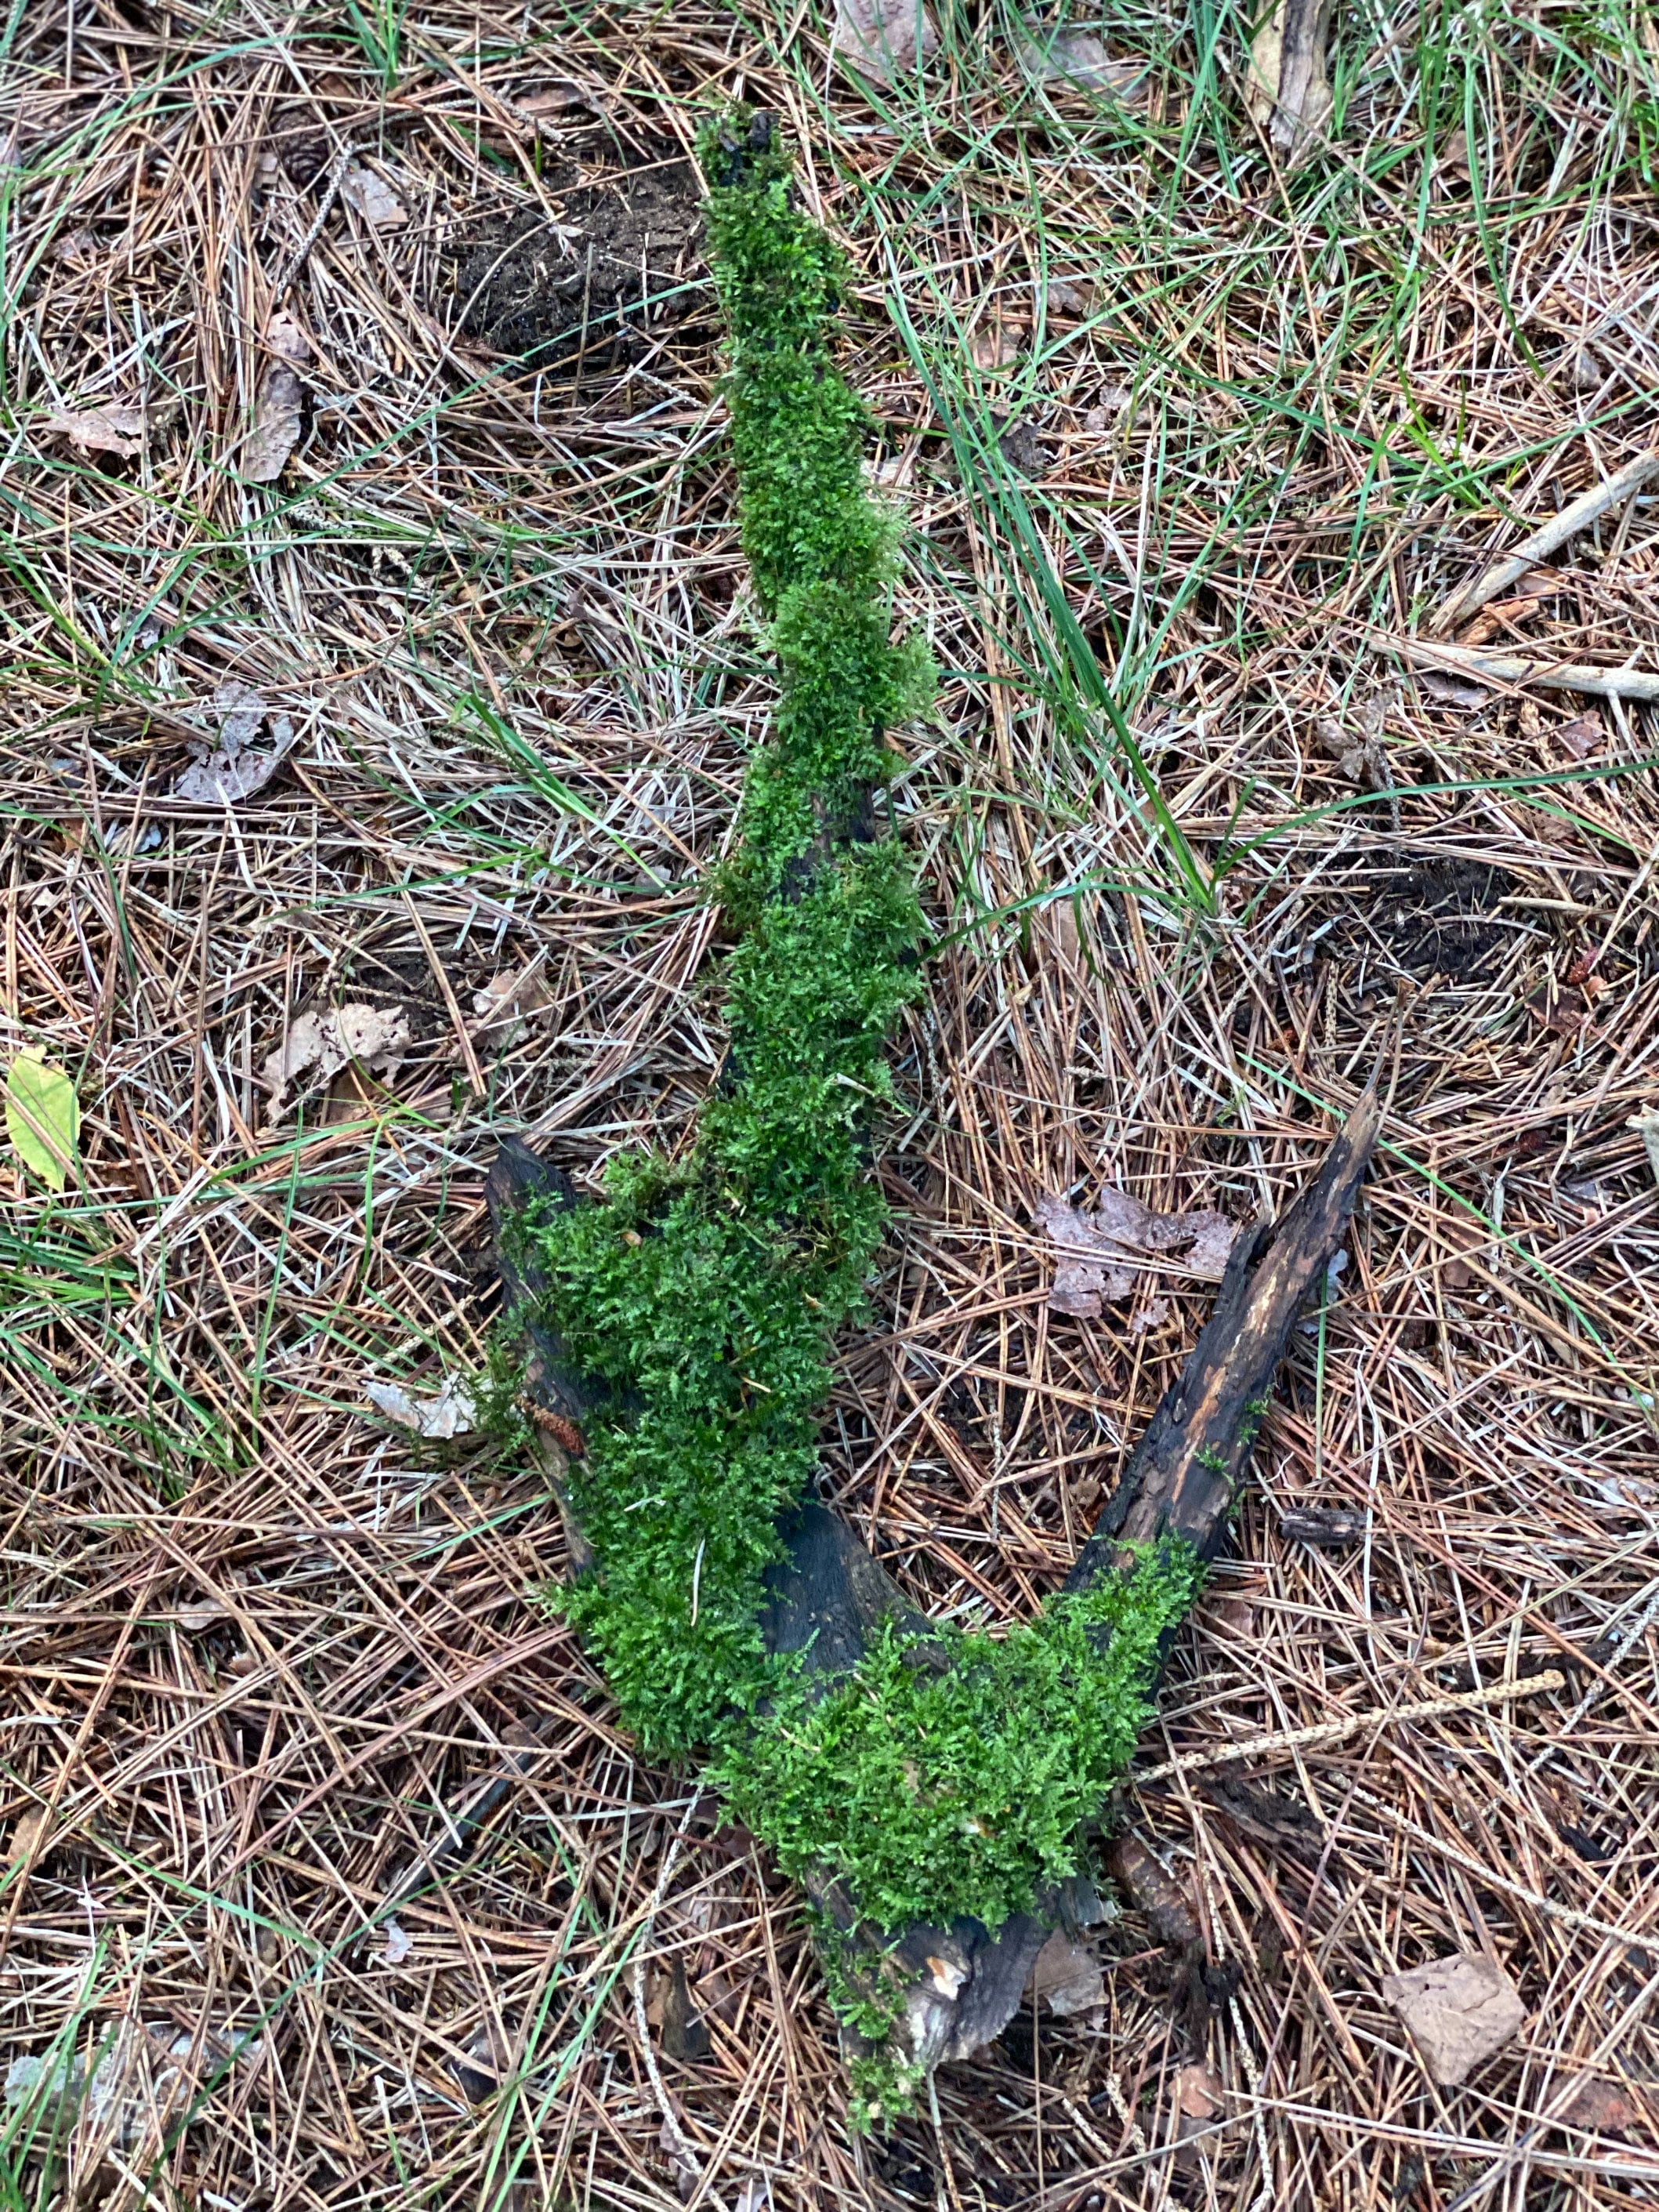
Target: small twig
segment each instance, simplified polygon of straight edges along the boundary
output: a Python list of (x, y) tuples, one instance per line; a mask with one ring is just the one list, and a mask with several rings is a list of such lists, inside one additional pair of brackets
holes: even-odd
[(1374, 649), (1401, 653), (1412, 666), (1446, 671), (1498, 687), (1533, 684), (1613, 698), (1659, 701), (1659, 672), (1528, 660), (1512, 656), (1491, 654), (1436, 639), (1401, 639), (1382, 633), (1370, 640)]
[(1659, 447), (1640, 454), (1612, 476), (1574, 501), (1522, 542), (1511, 556), (1482, 573), (1443, 603), (1430, 623), (1430, 635), (1442, 635), (1508, 588), (1568, 540), (1635, 492), (1659, 470)]
[(301, 243), (278, 272), (272, 287), (272, 298), (279, 300), (299, 272), (316, 243), (341, 189), (345, 174), (357, 149), (349, 139), (342, 145), (330, 169), (316, 214)]
[(1240, 1759), (1337, 1741), (1370, 1729), (1427, 1720), (1564, 1688), (1567, 1679), (1559, 1670), (1548, 1670), (1536, 1676), (1504, 1681), (1477, 1691), (1449, 1694), (1439, 1698), (1390, 1709), (1375, 1709), (1340, 1720), (1245, 1740), (1205, 1753), (1183, 1755), (1129, 1778), (1136, 1788), (1174, 1776), (1201, 1771)]

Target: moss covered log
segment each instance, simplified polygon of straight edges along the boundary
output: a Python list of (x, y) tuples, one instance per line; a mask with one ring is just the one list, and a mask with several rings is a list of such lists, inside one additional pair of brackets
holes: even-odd
[[(1199, 1571), (1190, 1549), (1173, 1539), (1143, 1547), (1133, 1569), (1054, 1600), (1034, 1621), (998, 1636), (888, 1622), (851, 1672), (832, 1678), (768, 1649), (761, 1628), (767, 1571), (783, 1554), (779, 1523), (811, 1489), (836, 1333), (860, 1308), (884, 1225), (869, 1165), (873, 1121), (892, 1093), (883, 1046), (901, 1010), (916, 995), (924, 928), (905, 853), (873, 804), (894, 763), (884, 731), (927, 706), (933, 678), (921, 647), (891, 636), (895, 525), (866, 494), (860, 448), (866, 420), (831, 354), (845, 271), (840, 252), (797, 204), (786, 159), (765, 120), (742, 115), (704, 134), (710, 260), (728, 331), (730, 408), (745, 551), (778, 664), (780, 697), (771, 734), (748, 771), (738, 851), (717, 891), (743, 933), (725, 976), (731, 1054), (688, 1158), (614, 1162), (599, 1204), (532, 1204), (517, 1227), (521, 1274), (538, 1284), (538, 1327), (556, 1340), (591, 1406), (568, 1498), (591, 1560), (554, 1598), (600, 1660), (625, 1722), (653, 1756), (703, 1755), (727, 1801), (792, 1875), (835, 1879), (872, 1931), (975, 1917), (994, 1930), (1075, 1866), (1078, 1832), (1133, 1747), (1161, 1637), (1191, 1602)], [(869, 1977), (837, 1991), (843, 2015), (879, 2039), (896, 2017)], [(880, 2060), (862, 2067), (862, 2116), (890, 2112), (905, 2087), (902, 2068)]]

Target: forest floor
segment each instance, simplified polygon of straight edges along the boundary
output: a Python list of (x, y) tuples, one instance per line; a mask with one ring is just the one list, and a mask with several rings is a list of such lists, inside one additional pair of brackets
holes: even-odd
[[(39, 1051), (79, 1089), (79, 1165), (58, 1197), (5, 1154), (0, 1771), (0, 2203), (216, 2208), (827, 2207), (1583, 2208), (1659, 2203), (1659, 1188), (1634, 1118), (1659, 1095), (1654, 709), (1627, 700), (1413, 668), (1452, 592), (1656, 440), (1659, 70), (1652, 13), (1629, 3), (1340, 12), (1328, 142), (1290, 174), (1245, 113), (1234, 14), (1115, 0), (1091, 21), (1139, 75), (1120, 99), (1043, 79), (998, 0), (951, 5), (927, 75), (873, 90), (831, 58), (823, 0), (485, 7), (40, 0), (0, 22), (5, 331), (4, 1051)], [(536, 1598), (563, 1559), (544, 1474), (485, 1434), (416, 1438), (382, 1410), (480, 1372), (495, 1297), (481, 1178), (508, 1133), (591, 1179), (618, 1150), (682, 1144), (720, 1064), (718, 917), (702, 894), (775, 694), (740, 557), (690, 143), (712, 103), (738, 92), (778, 110), (799, 143), (802, 191), (854, 257), (845, 365), (874, 416), (870, 465), (908, 526), (896, 614), (928, 632), (944, 676), (935, 717), (902, 731), (895, 801), (938, 934), (878, 1146), (893, 1236), (824, 1427), (825, 1488), (921, 1607), (983, 1622), (1021, 1616), (1056, 1584), (1208, 1306), (1202, 1279), (1154, 1261), (1084, 1313), (1055, 1311), (1043, 1196), (1251, 1215), (1289, 1202), (1374, 1069), (1391, 1095), (1377, 1164), (1325, 1304), (1297, 1335), (1228, 1554), (1178, 1645), (1140, 1765), (1334, 1721), (1344, 1738), (1128, 1785), (1117, 1808), (1144, 1876), (1093, 1937), (1098, 2002), (1030, 2011), (886, 2141), (849, 2142), (832, 2026), (794, 1894), (680, 1774), (639, 1764), (580, 1649)], [(1451, 638), (1536, 659), (1659, 672), (1659, 481), (1564, 544)], [(1498, 1961), (1525, 2017), (1461, 2087), (1432, 2083), (1383, 1981), (1452, 1953)], [(1547, 1686), (1403, 1719), (1400, 1709), (1544, 1675)]]

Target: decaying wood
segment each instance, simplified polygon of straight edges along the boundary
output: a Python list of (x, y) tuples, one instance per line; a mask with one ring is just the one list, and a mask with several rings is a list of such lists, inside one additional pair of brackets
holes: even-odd
[(1326, 72), (1326, 55), (1332, 12), (1332, 0), (1278, 0), (1251, 41), (1246, 101), (1252, 117), (1264, 128), (1274, 149), (1294, 168), (1316, 148), (1319, 134), (1334, 106)]
[[(1279, 1222), (1257, 1224), (1237, 1239), (1211, 1316), (1178, 1381), (1164, 1395), (1067, 1581), (1073, 1590), (1130, 1564), (1133, 1547), (1172, 1533), (1209, 1557), (1222, 1541), (1235, 1489), (1289, 1336), (1343, 1234), (1376, 1138), (1380, 1110), (1375, 1093), (1365, 1094), (1332, 1145), (1319, 1173)], [(903, 2033), (912, 2054), (928, 2067), (967, 2056), (993, 2039), (1014, 2014), (1039, 1949), (1053, 1928), (1087, 1926), (1097, 1909), (1086, 1881), (1064, 1884), (994, 1932), (973, 1919), (878, 1932), (861, 1925), (845, 1887), (830, 1875), (807, 1887), (844, 1948), (843, 1963), (854, 1972), (879, 1951), (896, 1956), (908, 1975)], [(806, 1503), (781, 1529), (787, 1553), (769, 1573), (762, 1627), (769, 1651), (805, 1653), (807, 1668), (827, 1683), (853, 1670), (885, 1620), (925, 1632), (927, 1623), (847, 1526), (816, 1501)], [(486, 1184), (509, 1305), (532, 1300), (538, 1285), (501, 1232), (531, 1196), (547, 1193), (571, 1203), (568, 1181), (521, 1144), (505, 1146)], [(556, 1336), (532, 1322), (528, 1394), (566, 1419), (580, 1420), (595, 1401), (568, 1369)]]

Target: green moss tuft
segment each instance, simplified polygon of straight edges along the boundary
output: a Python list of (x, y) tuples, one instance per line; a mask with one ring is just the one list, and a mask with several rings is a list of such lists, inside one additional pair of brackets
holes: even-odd
[(1149, 1713), (1146, 1692), (1163, 1632), (1188, 1610), (1200, 1572), (1188, 1548), (1173, 1545), (1139, 1558), (1132, 1572), (1052, 1601), (1034, 1620), (996, 1638), (945, 1625), (922, 1639), (890, 1624), (852, 1674), (826, 1694), (796, 1672), (769, 1686), (769, 1709), (729, 1742), (711, 1772), (736, 1813), (769, 1844), (790, 1875), (833, 1869), (876, 1926), (889, 1929), (975, 1917), (994, 1928), (1036, 1903), (1039, 1888), (1075, 1870), (1079, 1828), (1097, 1811)]

